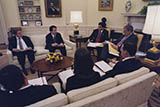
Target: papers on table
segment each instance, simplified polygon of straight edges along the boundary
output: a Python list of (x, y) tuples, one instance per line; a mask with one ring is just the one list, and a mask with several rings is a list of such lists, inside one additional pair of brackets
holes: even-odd
[(41, 77), (39, 78), (28, 80), (28, 83), (31, 85), (47, 85), (48, 84), (46, 78), (45, 77)]
[(94, 43), (90, 42), (87, 46), (90, 47), (95, 47), (93, 48), (98, 47), (103, 47), (104, 46), (103, 43)]
[(99, 68), (102, 72), (106, 72), (113, 69), (112, 68), (112, 67), (105, 62), (103, 61), (99, 61), (95, 63), (95, 66)]
[(119, 56), (119, 54), (118, 50), (114, 49), (112, 45), (110, 44), (108, 44), (109, 48), (109, 53), (116, 56)]

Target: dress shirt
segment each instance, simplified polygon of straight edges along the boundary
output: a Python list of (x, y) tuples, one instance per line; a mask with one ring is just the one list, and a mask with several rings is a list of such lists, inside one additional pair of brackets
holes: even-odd
[(20, 39), (22, 43), (23, 49), (26, 49), (27, 47), (27, 46), (23, 39), (21, 38), (16, 37), (17, 41), (17, 49), (20, 49), (19, 40)]
[(130, 59), (135, 58), (135, 56), (130, 56), (132, 57), (127, 57), (121, 60), (124, 61)]

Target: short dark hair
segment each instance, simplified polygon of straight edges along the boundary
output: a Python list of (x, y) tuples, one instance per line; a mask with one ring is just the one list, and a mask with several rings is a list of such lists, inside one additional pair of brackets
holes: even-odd
[(48, 28), (50, 29), (48, 30), (53, 31), (53, 28), (58, 28), (54, 25), (53, 25)]
[(131, 56), (135, 56), (137, 48), (137, 45), (135, 43), (127, 42), (125, 44), (124, 42), (123, 49), (124, 50), (126, 50), (130, 55)]
[(19, 89), (24, 85), (25, 81), (24, 76), (21, 71), (20, 68), (14, 65), (9, 65), (5, 67), (0, 70), (0, 83), (6, 90), (11, 91), (15, 91)]
[(91, 75), (93, 70), (94, 73), (93, 68), (94, 64), (89, 51), (85, 48), (80, 48), (75, 52), (75, 56), (73, 57), (75, 57), (74, 62), (74, 71), (75, 75), (86, 75), (84, 76)]
[(123, 27), (127, 29), (127, 31), (133, 32), (133, 26), (130, 24), (128, 24)]
[(99, 22), (98, 25), (100, 25), (104, 28), (106, 28), (106, 23), (104, 22)]

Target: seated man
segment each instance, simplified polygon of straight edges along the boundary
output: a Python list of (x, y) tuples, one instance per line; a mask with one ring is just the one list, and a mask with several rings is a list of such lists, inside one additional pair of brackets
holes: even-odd
[[(29, 75), (28, 74), (25, 68), (25, 58), (27, 55), (29, 62), (31, 66), (34, 60), (35, 60), (34, 51), (33, 52), (34, 46), (32, 42), (29, 37), (25, 36), (23, 36), (21, 30), (18, 30), (15, 32), (16, 36), (14, 36), (8, 39), (9, 41), (9, 45), (8, 49), (12, 51), (13, 56), (17, 56), (19, 64), (20, 64), (25, 75)], [(31, 72), (34, 73), (34, 70), (33, 72), (31, 68)]]
[(109, 71), (101, 78), (105, 79), (109, 77), (114, 77), (116, 75), (124, 73), (127, 73), (137, 70), (142, 67), (142, 66), (141, 62), (137, 59), (136, 60), (135, 55), (137, 47), (134, 43), (128, 42), (126, 44), (125, 42), (122, 46), (120, 52), (121, 50), (121, 53), (122, 61), (120, 61), (117, 63), (116, 64), (111, 71)]
[[(117, 44), (111, 43), (110, 41), (110, 43), (113, 47), (114, 48), (120, 52), (120, 49), (122, 45), (123, 44), (127, 42), (130, 42), (136, 45), (137, 45), (138, 40), (137, 36), (133, 34), (133, 26), (129, 24), (128, 23), (125, 27), (124, 25), (123, 32), (124, 33), (123, 37), (119, 38), (116, 42), (117, 42)], [(105, 60), (111, 56), (109, 53), (108, 47), (108, 43), (107, 45), (106, 43), (102, 49), (101, 56), (100, 54), (100, 59), (101, 59)]]
[(63, 39), (62, 40), (61, 34), (57, 32), (57, 27), (53, 25), (54, 26), (50, 26), (49, 31), (50, 29), (50, 33), (48, 35), (47, 33), (46, 40), (46, 44), (45, 48), (49, 50), (51, 52), (55, 52), (56, 49), (59, 49), (60, 50), (62, 55), (64, 56), (68, 55), (66, 54), (66, 50)]
[(29, 105), (37, 102), (44, 99), (52, 96), (56, 94), (57, 94), (57, 92), (54, 87), (49, 85), (35, 86), (29, 85), (28, 82), (27, 78), (26, 78), (18, 67), (14, 65), (8, 65), (0, 70), (0, 83), (2, 87), (1, 86), (0, 93), (0, 105), (3, 107), (21, 107)]
[[(105, 40), (109, 40), (108, 35), (108, 31), (104, 28), (106, 28), (106, 24), (104, 22), (100, 22), (98, 25), (98, 29), (96, 29), (94, 30), (89, 38), (88, 42), (92, 42), (101, 43), (105, 41)], [(101, 54), (101, 50), (102, 48), (101, 47), (97, 47), (96, 49), (98, 54), (97, 59), (99, 59), (99, 57)], [(91, 47), (87, 47), (89, 48), (87, 49), (91, 51), (93, 48)]]

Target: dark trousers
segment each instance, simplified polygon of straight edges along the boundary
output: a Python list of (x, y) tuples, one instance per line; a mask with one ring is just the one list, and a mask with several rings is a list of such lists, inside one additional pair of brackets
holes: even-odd
[(95, 48), (96, 49), (97, 53), (97, 60), (100, 60), (100, 56), (102, 51), (102, 47), (96, 47), (96, 48), (91, 47), (87, 47), (87, 49), (91, 52), (92, 50), (93, 52)]
[(49, 50), (49, 52), (55, 52), (56, 49), (59, 49), (62, 55), (65, 56), (67, 55), (66, 51), (66, 47), (65, 46), (63, 47), (51, 47)]
[(108, 44), (105, 44), (101, 51), (100, 59), (105, 61), (109, 58), (119, 58), (119, 57), (109, 54), (109, 49)]
[(13, 55), (16, 56), (17, 56), (19, 64), (21, 65), (23, 71), (26, 72), (25, 69), (25, 60), (27, 55), (30, 65), (31, 64), (32, 64), (35, 59), (34, 52), (33, 50), (26, 50), (28, 51), (18, 52), (14, 52)]

